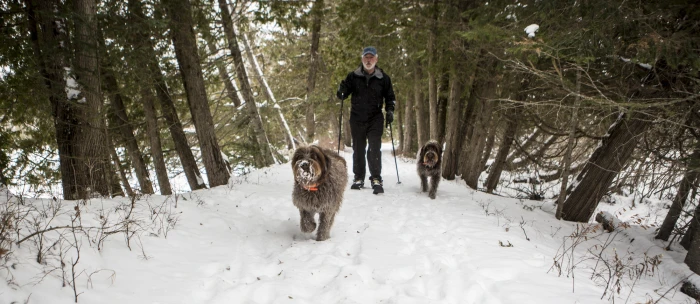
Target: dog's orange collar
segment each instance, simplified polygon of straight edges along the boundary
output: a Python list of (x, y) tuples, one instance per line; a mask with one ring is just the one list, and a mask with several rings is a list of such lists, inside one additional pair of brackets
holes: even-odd
[(318, 184), (311, 184), (313, 185), (306, 186), (302, 186), (305, 190), (310, 191), (318, 191)]

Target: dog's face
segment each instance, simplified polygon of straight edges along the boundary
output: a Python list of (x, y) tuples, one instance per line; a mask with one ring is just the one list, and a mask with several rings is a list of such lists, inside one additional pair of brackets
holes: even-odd
[(317, 185), (321, 183), (325, 177), (328, 166), (329, 159), (323, 154), (322, 150), (315, 146), (308, 146), (306, 147), (301, 147), (296, 150), (292, 159), (293, 172), (295, 181), (303, 186)]
[(420, 155), (420, 160), (422, 164), (426, 166), (433, 167), (437, 165), (440, 161), (441, 155), (442, 153), (441, 148), (436, 141), (429, 141), (421, 150)]

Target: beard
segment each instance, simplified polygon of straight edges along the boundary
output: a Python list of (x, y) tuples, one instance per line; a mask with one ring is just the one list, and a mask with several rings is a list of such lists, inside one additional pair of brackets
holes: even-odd
[(365, 69), (366, 70), (372, 70), (376, 65), (376, 63), (370, 63), (372, 62), (366, 63), (368, 62), (363, 62), (363, 66)]

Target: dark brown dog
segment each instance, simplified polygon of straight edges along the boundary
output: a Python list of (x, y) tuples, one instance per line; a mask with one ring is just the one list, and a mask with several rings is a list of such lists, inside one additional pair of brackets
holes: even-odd
[[(417, 171), (421, 181), (421, 188), (422, 192), (429, 191), (429, 196), (431, 199), (435, 199), (436, 193), (441, 176), (442, 147), (434, 140), (430, 140), (419, 150), (417, 157)], [(428, 178), (430, 178), (430, 187), (428, 190)]]
[(313, 232), (316, 228), (317, 224), (314, 218), (316, 213), (319, 213), (319, 222), (316, 241), (324, 241), (330, 237), (330, 230), (333, 224), (335, 215), (341, 207), (348, 178), (346, 160), (331, 150), (312, 145), (298, 148), (295, 152), (291, 161), (294, 176), (293, 203), (300, 211), (300, 223), (301, 231), (305, 233)]

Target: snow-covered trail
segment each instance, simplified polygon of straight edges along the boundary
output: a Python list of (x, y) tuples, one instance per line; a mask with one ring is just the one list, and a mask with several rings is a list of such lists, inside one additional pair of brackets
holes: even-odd
[[(300, 233), (298, 211), (291, 203), (292, 177), (291, 166), (286, 165), (260, 170), (234, 181), (232, 185), (185, 194), (178, 204), (179, 219), (176, 227), (166, 237), (142, 237), (140, 245), (130, 252), (119, 237), (110, 238), (101, 253), (85, 245), (82, 265), (92, 265), (88, 272), (106, 268), (115, 272), (96, 272), (80, 297), (80, 303), (400, 303), (477, 303), (482, 304), (515, 303), (609, 303), (600, 299), (603, 290), (581, 272), (575, 281), (549, 271), (563, 236), (569, 234), (574, 224), (556, 221), (552, 215), (536, 207), (543, 203), (504, 198), (470, 190), (460, 182), (442, 180), (435, 201), (420, 191), (414, 161), (398, 160), (402, 184), (397, 184), (391, 144), (383, 146), (383, 176), (386, 194), (374, 195), (371, 189), (346, 190), (344, 202), (327, 241), (316, 242), (313, 235)], [(62, 296), (53, 299), (44, 291), (32, 296), (39, 303), (71, 303), (73, 291), (54, 285), (52, 291)], [(643, 287), (636, 287), (641, 294), (632, 297), (637, 303), (645, 299)], [(351, 169), (351, 150), (341, 152)], [(167, 198), (153, 195), (147, 199), (156, 204)]]
[[(383, 154), (385, 195), (373, 195), (371, 189), (346, 190), (344, 203), (327, 242), (315, 242), (312, 235), (299, 232), (297, 211), (291, 202), (292, 175), (290, 165), (257, 172), (231, 189), (221, 188), (202, 194), (200, 212), (187, 212), (187, 202), (176, 229), (167, 238), (150, 240), (165, 243), (145, 252), (152, 258), (118, 271), (118, 279), (135, 283), (131, 290), (140, 290), (164, 303), (288, 303), (291, 299), (296, 303), (558, 303), (562, 297), (571, 297), (570, 281), (547, 273), (556, 248), (537, 248), (537, 243), (525, 241), (520, 227), (508, 220), (503, 208), (494, 205), (493, 197), (472, 191), (455, 182), (442, 181), (436, 200), (430, 200), (420, 189), (413, 162), (399, 161), (402, 184), (397, 184), (393, 157), (385, 145)], [(164, 293), (142, 288), (151, 279), (173, 281), (164, 285), (175, 287)], [(599, 297), (599, 289), (587, 291), (585, 285), (577, 288), (576, 297), (587, 303)], [(181, 273), (161, 273), (171, 262), (181, 268)], [(343, 152), (351, 169), (351, 151)], [(543, 237), (526, 226), (533, 238)], [(499, 243), (512, 243), (514, 247), (502, 247)], [(532, 280), (539, 282), (533, 289)]]

